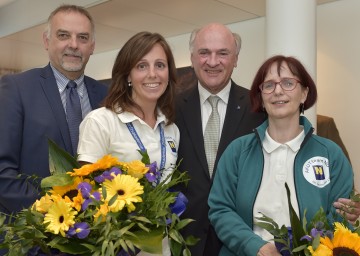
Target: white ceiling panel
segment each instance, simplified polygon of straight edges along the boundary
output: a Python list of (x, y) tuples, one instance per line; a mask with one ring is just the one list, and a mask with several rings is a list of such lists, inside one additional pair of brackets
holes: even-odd
[[(95, 53), (117, 50), (134, 34), (144, 30), (161, 33), (165, 37), (170, 37), (192, 32), (192, 30), (210, 22), (219, 22), (225, 24), (230, 24), (264, 16), (266, 0), (78, 0), (76, 4), (87, 6), (95, 21), (96, 31), (96, 42)], [(63, 2), (73, 3), (73, 1), (51, 0), (29, 0), (0, 0), (0, 15), (0, 19), (2, 26), (0, 26), (0, 69), (13, 69), (22, 70), (45, 65), (48, 61), (47, 52), (43, 49), (42, 34), (45, 27), (44, 21), (49, 9), (54, 9), (53, 4), (58, 5)], [(26, 11), (26, 20), (21, 19), (18, 10)], [(318, 4), (337, 0), (317, 0)], [(43, 5), (44, 11), (38, 7)]]

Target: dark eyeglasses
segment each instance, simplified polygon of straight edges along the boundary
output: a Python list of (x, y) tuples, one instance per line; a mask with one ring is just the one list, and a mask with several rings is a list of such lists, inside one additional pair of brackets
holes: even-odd
[(277, 82), (273, 80), (266, 81), (261, 84), (260, 83), (259, 89), (265, 94), (271, 94), (275, 89), (278, 83), (282, 89), (286, 91), (290, 91), (294, 90), (297, 84), (301, 82), (297, 79), (293, 78), (283, 78), (278, 82)]

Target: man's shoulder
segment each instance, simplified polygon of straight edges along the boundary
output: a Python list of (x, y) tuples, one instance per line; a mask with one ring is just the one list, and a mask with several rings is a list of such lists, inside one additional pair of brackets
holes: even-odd
[(105, 97), (108, 91), (108, 86), (88, 76), (84, 76), (84, 81), (86, 86), (88, 90), (88, 92), (93, 92), (97, 94), (101, 94), (101, 98)]
[(39, 83), (42, 79), (43, 78), (48, 76), (46, 70), (46, 68), (34, 68), (19, 73), (13, 74), (4, 75), (0, 80), (0, 84), (3, 85), (11, 85), (11, 88), (21, 88), (21, 90), (25, 90), (29, 89), (33, 90)]
[(199, 99), (199, 91), (197, 86), (190, 88), (185, 90), (178, 93), (177, 93), (175, 101), (176, 101), (176, 105), (178, 105), (182, 103), (183, 102), (187, 102), (192, 100), (190, 99)]
[(42, 74), (43, 73), (45, 68), (34, 68), (22, 72), (13, 74), (5, 75), (4, 78), (14, 79), (18, 80), (19, 79), (27, 79), (36, 77)]
[(239, 85), (233, 81), (232, 80), (231, 86), (231, 90), (233, 90), (239, 93), (247, 94), (248, 95), (250, 91), (249, 89), (243, 86)]
[(88, 84), (94, 86), (107, 87), (107, 85), (104, 85), (106, 84), (99, 82), (101, 81), (96, 80), (93, 78), (89, 76), (84, 75), (86, 76), (84, 76), (85, 84)]

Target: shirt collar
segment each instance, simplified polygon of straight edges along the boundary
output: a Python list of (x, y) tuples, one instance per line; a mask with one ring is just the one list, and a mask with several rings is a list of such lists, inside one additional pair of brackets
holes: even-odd
[[(227, 104), (228, 102), (230, 92), (231, 84), (231, 80), (229, 80), (228, 84), (218, 93), (216, 94), (223, 102)], [(200, 101), (201, 105), (203, 105), (209, 96), (214, 95), (207, 91), (198, 81), (198, 88), (200, 97)]]
[[(51, 67), (53, 71), (55, 78), (60, 94), (65, 90), (67, 85), (70, 80), (66, 77), (54, 67), (50, 64)], [(84, 75), (82, 75), (77, 79), (73, 81), (76, 82), (77, 86), (77, 91), (80, 97), (83, 97), (85, 88), (84, 77)]]
[(270, 154), (271, 153), (281, 146), (283, 145), (287, 145), (295, 154), (300, 148), (301, 144), (303, 141), (305, 137), (304, 129), (300, 132), (298, 136), (297, 136), (293, 139), (283, 144), (277, 142), (271, 138), (269, 134), (267, 129), (266, 128), (265, 136), (263, 142), (263, 147), (266, 152)]
[[(134, 121), (137, 120), (142, 124), (145, 124), (145, 122), (140, 118), (131, 112), (124, 111), (126, 112), (120, 112), (122, 113), (118, 114), (119, 119), (124, 123), (129, 123)], [(163, 122), (165, 123), (166, 121), (166, 116), (162, 113), (160, 109), (157, 110), (158, 114), (157, 119), (155, 126), (155, 130), (159, 124)]]

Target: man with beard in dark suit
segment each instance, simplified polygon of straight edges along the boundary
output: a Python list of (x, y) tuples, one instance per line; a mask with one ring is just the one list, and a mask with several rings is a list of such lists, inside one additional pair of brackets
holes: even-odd
[[(45, 68), (36, 68), (19, 74), (4, 76), (0, 81), (0, 212), (11, 213), (30, 206), (40, 196), (38, 191), (40, 179), (50, 175), (49, 168), (48, 138), (52, 140), (72, 155), (76, 156), (78, 137), (78, 125), (83, 117), (94, 108), (98, 108), (107, 91), (107, 87), (89, 77), (84, 75), (84, 69), (95, 46), (94, 23), (92, 18), (86, 9), (73, 5), (62, 5), (51, 13), (46, 30), (43, 35), (44, 46), (48, 53), (50, 62)], [(71, 102), (75, 102), (76, 118), (69, 118)], [(38, 176), (35, 180), (26, 178), (33, 175)], [(77, 121), (72, 123), (69, 119)]]

